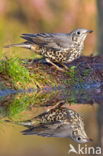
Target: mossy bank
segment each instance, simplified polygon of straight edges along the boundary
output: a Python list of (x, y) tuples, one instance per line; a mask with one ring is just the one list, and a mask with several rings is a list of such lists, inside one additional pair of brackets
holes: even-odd
[[(48, 64), (38, 60), (34, 61), (30, 60), (24, 60), (17, 58), (11, 58), (3, 60), (0, 61), (0, 89), (10, 88), (15, 89), (22, 89), (35, 88), (39, 88), (59, 86), (72, 87), (78, 85), (78, 84), (82, 86), (82, 84), (98, 82), (98, 81), (101, 83), (103, 79), (102, 73), (103, 71), (103, 67), (102, 65), (103, 59), (102, 55), (100, 58), (99, 56), (93, 57), (87, 57), (83, 56), (85, 57), (81, 57), (77, 60), (68, 65), (68, 71), (62, 72), (55, 69), (56, 68)], [(98, 68), (98, 63), (101, 67), (102, 68)]]
[(22, 60), (21, 60), (18, 58), (9, 58), (11, 59), (6, 59), (0, 62), (0, 88), (2, 89), (9, 88), (16, 89), (20, 89), (37, 88), (43, 88), (45, 86), (52, 86), (57, 85), (56, 81), (53, 77), (53, 76), (48, 74), (44, 71), (39, 69), (37, 71), (37, 69), (33, 71), (33, 69), (27, 64)]

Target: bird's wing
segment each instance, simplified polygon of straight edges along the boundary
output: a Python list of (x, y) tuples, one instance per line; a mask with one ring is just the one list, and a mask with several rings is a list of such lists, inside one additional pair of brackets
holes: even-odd
[(71, 40), (70, 39), (67, 34), (61, 33), (41, 33), (37, 34), (23, 34), (20, 36), (30, 43), (34, 44), (32, 43), (48, 48), (59, 49), (59, 50), (63, 48), (68, 48), (70, 44), (69, 44)]
[(49, 132), (50, 134), (50, 130), (47, 125), (37, 125), (37, 126), (30, 128), (27, 129), (21, 132), (23, 135), (35, 135), (46, 136), (50, 135)]
[(59, 123), (55, 123), (57, 124), (43, 124), (45, 125), (40, 124), (36, 126), (29, 129), (27, 129), (23, 131), (22, 132), (23, 135), (37, 135), (49, 137), (64, 137), (62, 136), (66, 137), (67, 133), (66, 135), (66, 130), (68, 134), (69, 128), (67, 127), (70, 127), (69, 124), (65, 124), (61, 123), (63, 124)]

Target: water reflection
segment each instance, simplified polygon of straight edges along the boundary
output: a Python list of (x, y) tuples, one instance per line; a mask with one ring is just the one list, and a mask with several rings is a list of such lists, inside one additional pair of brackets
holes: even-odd
[(55, 137), (70, 138), (74, 140), (75, 142), (82, 143), (90, 142), (92, 140), (88, 138), (84, 128), (84, 123), (82, 119), (79, 114), (75, 111), (71, 109), (64, 107), (65, 103), (66, 105), (65, 101), (61, 101), (57, 103), (56, 103), (54, 108), (52, 108), (47, 111), (32, 118), (33, 119), (22, 121), (18, 121), (6, 120), (4, 121), (9, 122), (20, 125), (27, 127), (29, 129), (27, 129), (23, 131), (22, 132), (23, 135), (36, 135), (48, 137)]
[[(44, 90), (36, 92), (25, 93), (21, 93), (4, 97), (3, 96), (0, 100), (0, 117), (1, 121), (0, 126), (0, 138), (2, 141), (0, 144), (1, 149), (0, 151), (0, 155), (21, 156), (26, 155), (24, 156), (41, 155), (39, 156), (47, 155), (52, 156), (50, 155), (59, 156), (64, 156), (62, 155), (68, 156), (69, 144), (72, 144), (76, 149), (78, 145), (78, 144), (68, 138), (53, 138), (37, 136), (31, 135), (33, 136), (25, 136), (20, 133), (21, 131), (25, 130), (25, 127), (19, 125), (15, 125), (11, 123), (2, 122), (2, 120), (6, 120), (19, 121), (28, 120), (48, 110), (53, 108), (58, 101), (64, 100), (67, 102), (66, 107), (75, 111), (81, 115), (85, 124), (85, 130), (88, 136), (93, 139), (93, 142), (91, 142), (86, 145), (95, 147), (100, 145), (100, 137), (102, 137), (97, 134), (102, 134), (102, 127), (101, 122), (103, 121), (102, 119), (101, 121), (99, 116), (97, 121), (97, 115), (99, 111), (100, 113), (101, 107), (99, 110), (99, 106), (103, 107), (101, 106), (102, 101), (102, 93), (100, 88), (95, 88), (97, 89), (92, 88), (88, 89), (80, 89), (76, 88), (71, 91), (66, 89), (54, 90)], [(74, 156), (76, 154), (74, 153), (69, 154)], [(99, 129), (98, 126), (98, 122), (99, 124)], [(101, 133), (99, 132), (101, 129)], [(85, 143), (84, 145), (81, 146), (85, 146)]]

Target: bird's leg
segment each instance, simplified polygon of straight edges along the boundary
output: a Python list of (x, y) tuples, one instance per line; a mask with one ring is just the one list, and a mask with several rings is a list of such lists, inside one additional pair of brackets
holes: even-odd
[(65, 104), (65, 100), (60, 100), (62, 101), (57, 102), (55, 106), (53, 107), (58, 108), (59, 108)]
[(65, 103), (65, 100), (60, 100), (62, 101), (58, 101), (54, 106), (51, 106), (48, 110), (47, 108), (47, 112), (53, 109), (62, 107)]
[(63, 71), (65, 70), (61, 68), (51, 61), (47, 58), (46, 57), (46, 61), (56, 67), (58, 70)]
[(68, 66), (66, 66), (66, 65), (62, 63), (62, 66), (67, 70), (68, 70)]

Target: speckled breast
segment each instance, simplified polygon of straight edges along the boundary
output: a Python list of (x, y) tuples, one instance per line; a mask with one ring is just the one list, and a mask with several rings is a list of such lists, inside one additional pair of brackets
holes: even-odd
[(80, 47), (76, 45), (75, 47), (71, 48), (67, 49), (69, 48), (65, 49), (58, 50), (52, 49), (42, 48), (41, 51), (41, 55), (45, 57), (50, 59), (52, 61), (60, 63), (66, 63), (71, 62), (75, 59), (79, 57), (80, 57), (81, 53), (81, 52), (83, 48), (80, 48)]

